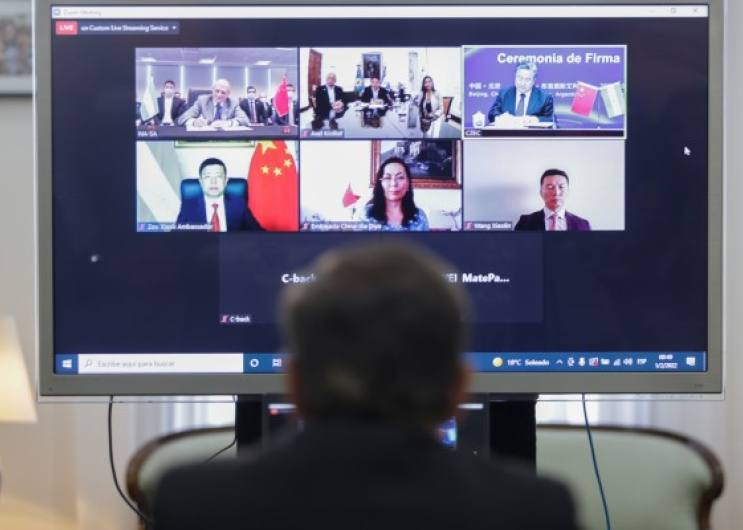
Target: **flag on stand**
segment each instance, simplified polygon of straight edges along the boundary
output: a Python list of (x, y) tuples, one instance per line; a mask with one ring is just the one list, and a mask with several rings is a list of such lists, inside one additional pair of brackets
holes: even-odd
[(298, 174), (295, 160), (285, 141), (281, 140), (272, 141), (258, 141), (252, 158), (248, 174), (248, 206), (253, 214), (262, 226), (269, 231), (297, 231), (299, 222), (298, 185)]
[(280, 117), (286, 116), (289, 112), (289, 105), (290, 105), (287, 88), (288, 85), (286, 76), (284, 76), (282, 82), (278, 88), (274, 98), (274, 105), (277, 115)]
[(593, 108), (600, 88), (583, 82), (578, 82), (576, 91), (571, 108), (573, 113), (588, 117)]
[(140, 106), (140, 116), (142, 121), (145, 122), (155, 117), (159, 113), (157, 100), (158, 96), (154, 83), (154, 79), (151, 75), (148, 80), (146, 90)]
[(357, 64), (357, 70), (355, 84), (355, 90), (359, 96), (363, 92), (364, 88), (363, 76), (361, 66)]
[(353, 193), (350, 182), (343, 196), (342, 201), (343, 207), (346, 208), (355, 204), (359, 200), (360, 196)]
[(613, 118), (624, 114), (625, 102), (621, 82), (614, 82), (601, 87), (600, 92), (608, 117)]
[(386, 66), (387, 65), (383, 66), (383, 71), (381, 83), (386, 89), (386, 90), (391, 91), (391, 84), (388, 78), (387, 79)]

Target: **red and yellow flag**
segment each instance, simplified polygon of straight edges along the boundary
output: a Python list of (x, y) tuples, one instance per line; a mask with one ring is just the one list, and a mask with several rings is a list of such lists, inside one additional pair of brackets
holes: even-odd
[(256, 218), (267, 231), (297, 231), (299, 215), (298, 192), (298, 173), (295, 159), (284, 140), (258, 141), (252, 158), (248, 174), (248, 206)]

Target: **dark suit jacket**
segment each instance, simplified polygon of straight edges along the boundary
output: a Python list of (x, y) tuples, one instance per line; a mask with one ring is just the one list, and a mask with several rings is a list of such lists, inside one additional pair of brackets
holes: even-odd
[[(373, 97), (372, 87), (367, 85), (362, 93), (360, 100), (363, 102), (369, 103)], [(389, 93), (384, 87), (379, 87), (378, 92), (378, 99), (382, 100), (386, 103), (391, 103), (391, 98)]]
[(294, 122), (295, 123), (289, 124), (289, 114), (282, 116), (277, 116), (276, 123), (280, 125), (294, 125), (299, 126), (299, 102), (295, 100), (289, 103), (293, 106)]
[(266, 124), (268, 120), (271, 116), (272, 110), (269, 104), (265, 104), (258, 99), (254, 100), (255, 104), (256, 116), (255, 120), (250, 119), (251, 116), (249, 107), (250, 107), (248, 99), (244, 99), (240, 102), (240, 106), (248, 117), (251, 123), (259, 123)]
[[(225, 217), (227, 222), (227, 231), (253, 230), (262, 231), (264, 230), (248, 208), (246, 203), (241, 199), (226, 194), (224, 197), (225, 213)], [(179, 224), (204, 224), (211, 221), (207, 219), (204, 195), (200, 195), (196, 199), (183, 201), (181, 207), (176, 223)]]
[(166, 473), (155, 496), (154, 530), (227, 530), (253, 528), (263, 530), (319, 529), (324, 530), (439, 530), (495, 528), (505, 530), (575, 530), (573, 504), (567, 490), (560, 485), (503, 463), (486, 463), (469, 456), (446, 449), (425, 433), (379, 424), (335, 421), (322, 424), (309, 424), (304, 432), (256, 458), (224, 461), (183, 468)]
[[(514, 230), (538, 230), (545, 231), (545, 214), (543, 209), (529, 214), (521, 215), (519, 220), (515, 225)], [(586, 220), (576, 215), (570, 213), (566, 211), (565, 214), (568, 231), (591, 231), (590, 223)]]
[[(540, 121), (549, 122), (554, 121), (554, 111), (553, 98), (551, 94), (536, 87), (532, 88), (526, 113), (528, 115), (536, 116)], [(517, 88), (513, 86), (498, 94), (488, 114), (489, 122), (493, 122), (497, 116), (507, 113), (514, 115), (516, 110), (517, 102)]]
[[(328, 88), (325, 84), (316, 89), (314, 97), (315, 97), (315, 110), (316, 114), (326, 116), (328, 115), (331, 109), (330, 100), (328, 94)], [(344, 93), (341, 87), (335, 85), (334, 87), (335, 101), (343, 101), (345, 105)]]
[[(188, 106), (185, 100), (174, 96), (171, 108), (171, 119), (174, 125), (177, 123), (177, 119), (187, 110)], [(162, 123), (164, 115), (164, 97), (162, 96), (157, 98), (159, 112), (156, 116), (156, 123), (158, 124)]]

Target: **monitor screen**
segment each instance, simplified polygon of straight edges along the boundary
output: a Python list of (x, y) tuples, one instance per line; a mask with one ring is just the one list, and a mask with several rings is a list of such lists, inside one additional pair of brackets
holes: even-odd
[[(448, 418), (436, 426), (435, 435), (439, 442), (449, 450), (461, 452), (477, 457), (490, 458), (490, 440), (489, 409), (485, 400), (463, 403), (458, 406), (457, 416)], [(306, 429), (306, 422), (301, 418), (297, 416), (295, 405), (284, 401), (270, 400), (265, 400), (261, 405), (261, 424), (262, 442), (265, 447), (275, 444), (297, 432)]]
[(214, 6), (189, 0), (72, 2), (36, 2), (36, 132), (39, 250), (39, 391), (42, 396), (244, 394), (282, 391), (286, 358), (277, 329), (277, 296), (285, 286), (315, 280), (307, 264), (327, 249), (386, 240), (410, 241), (429, 248), (453, 264), (445, 279), (462, 284), (474, 301), (473, 336), (465, 357), (475, 373), (471, 391), (506, 393), (718, 393), (722, 391), (722, 6), (714, 2), (509, 3), (496, 0), (462, 7), (433, 2), (405, 5), (275, 5), (230, 1)]

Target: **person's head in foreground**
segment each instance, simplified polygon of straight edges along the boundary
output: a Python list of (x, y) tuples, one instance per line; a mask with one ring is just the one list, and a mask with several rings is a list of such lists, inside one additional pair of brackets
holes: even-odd
[(442, 275), (453, 270), (432, 254), (407, 242), (405, 246), (389, 244), (373, 245), (325, 254), (319, 258), (312, 269), (317, 279), (314, 283), (291, 286), (285, 291), (282, 308), (283, 330), (293, 360), (289, 376), (290, 393), (297, 404), (299, 414), (308, 420), (347, 418), (413, 425), (432, 430), (441, 422), (454, 414), (465, 390), (467, 376), (461, 356), (466, 334), (463, 319), (467, 305), (464, 292), (458, 285), (446, 282)]
[(281, 315), (284, 334), (292, 361), (288, 375), (290, 394), (306, 424), (303, 430), (253, 456), (191, 466), (166, 473), (155, 496), (155, 530), (241, 530), (248, 527), (264, 530), (318, 529), (327, 530), (438, 530), (492, 528), (514, 530), (576, 530), (570, 496), (564, 487), (508, 464), (476, 458), (467, 452), (450, 451), (435, 440), (435, 428), (453, 414), (467, 384), (461, 356), (465, 335), (463, 320), (466, 306), (461, 285), (446, 282), (442, 275), (453, 270), (429, 253), (404, 240), (397, 245), (381, 244), (328, 252), (313, 263), (314, 283), (289, 285), (284, 292)]

